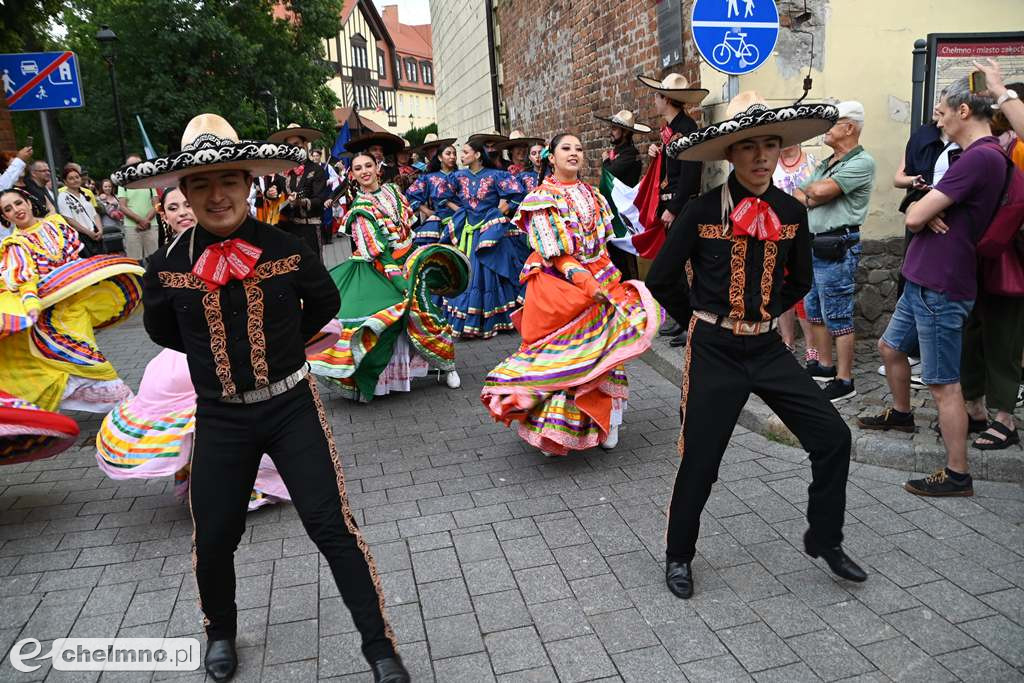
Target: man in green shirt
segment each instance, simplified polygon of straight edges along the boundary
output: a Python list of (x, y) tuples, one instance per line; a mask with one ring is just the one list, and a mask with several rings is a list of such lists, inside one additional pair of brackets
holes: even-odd
[[(125, 216), (123, 233), (126, 253), (128, 257), (142, 261), (158, 249), (158, 227), (155, 219), (154, 192), (150, 189), (129, 189), (119, 186), (117, 194), (121, 208)], [(134, 154), (126, 157), (125, 166), (142, 161), (139, 155)]]
[[(852, 377), (855, 338), (853, 321), (855, 277), (861, 251), (860, 228), (867, 214), (875, 173), (875, 159), (859, 144), (864, 118), (864, 106), (854, 100), (838, 103), (839, 119), (824, 136), (824, 141), (835, 153), (822, 162), (805, 184), (793, 193), (808, 209), (809, 228), (812, 234), (814, 285), (804, 301), (808, 321), (812, 327), (812, 338), (807, 342), (818, 350), (818, 359), (807, 364), (808, 373), (817, 380), (826, 381), (824, 392), (833, 403), (853, 397), (856, 393)], [(836, 347), (836, 362), (833, 366), (833, 339)]]

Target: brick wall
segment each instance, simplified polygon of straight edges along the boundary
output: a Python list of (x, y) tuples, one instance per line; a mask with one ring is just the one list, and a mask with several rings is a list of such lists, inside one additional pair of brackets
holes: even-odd
[(9, 111), (7, 108), (6, 102), (0, 99), (0, 151), (9, 151), (17, 149), (12, 119)]
[[(699, 58), (685, 28), (693, 0), (682, 0), (684, 62), (667, 70), (660, 69), (654, 1), (612, 2), (605, 0), (550, 0), (544, 4), (533, 0), (499, 0), (496, 12), (500, 41), (499, 53), (502, 79), (502, 95), (510, 129), (520, 129), (530, 134), (546, 138), (565, 130), (580, 135), (588, 154), (587, 180), (597, 183), (602, 149), (608, 148), (608, 124), (594, 119), (595, 112), (606, 117), (621, 109), (632, 109), (640, 120), (656, 129), (661, 125), (655, 114), (653, 92), (635, 78), (640, 73), (660, 79), (671, 70), (682, 74), (692, 83), (699, 82)], [(637, 136), (633, 139), (640, 145), (655, 136)], [(700, 110), (690, 112), (699, 122)]]

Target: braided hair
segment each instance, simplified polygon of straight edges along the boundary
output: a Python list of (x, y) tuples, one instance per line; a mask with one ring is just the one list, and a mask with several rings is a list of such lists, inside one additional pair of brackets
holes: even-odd
[(564, 132), (554, 136), (548, 146), (542, 152), (542, 156), (541, 167), (538, 179), (538, 185), (542, 183), (547, 176), (551, 174), (553, 170), (552, 165), (553, 165), (552, 158), (555, 150), (562, 139), (568, 136), (577, 137), (574, 133)]

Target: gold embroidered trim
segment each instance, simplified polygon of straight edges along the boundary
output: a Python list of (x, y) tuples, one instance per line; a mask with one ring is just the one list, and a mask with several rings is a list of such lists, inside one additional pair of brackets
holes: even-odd
[(210, 334), (210, 347), (214, 359), (216, 373), (222, 385), (222, 395), (226, 396), (236, 394), (236, 389), (231, 376), (230, 361), (226, 350), (227, 344), (227, 339), (220, 306), (220, 290), (206, 292), (202, 300), (205, 316)]
[(771, 299), (771, 290), (773, 282), (773, 275), (776, 262), (778, 247), (776, 242), (770, 241), (764, 242), (764, 258), (763, 269), (760, 286), (761, 290), (761, 300), (760, 309), (762, 320), (766, 321), (772, 319), (767, 309)]
[(162, 285), (169, 288), (205, 290), (206, 288), (204, 284), (200, 278), (191, 272), (185, 273), (165, 271), (157, 273), (159, 280)]
[(685, 420), (688, 394), (690, 383), (690, 370), (692, 357), (693, 335), (695, 326), (698, 319), (695, 317), (691, 317), (688, 327), (687, 342), (684, 358), (682, 382), (680, 406), (680, 431), (677, 443), (677, 448), (681, 462), (685, 455)]
[(791, 239), (795, 238), (798, 228), (798, 224), (786, 224), (781, 226), (781, 230), (780, 239)]
[(397, 651), (395, 635), (392, 627), (386, 616), (385, 607), (385, 599), (379, 574), (369, 547), (355, 522), (346, 492), (344, 475), (330, 426), (321, 400), (316, 381), (313, 375), (309, 374), (307, 378), (323, 432), (328, 444), (330, 456), (334, 467), (344, 522), (349, 533), (356, 539), (357, 545), (365, 558), (371, 578), (377, 594), (379, 608), (385, 628), (385, 635)]
[(743, 319), (745, 312), (744, 300), (745, 280), (745, 265), (747, 249), (747, 240), (743, 238), (734, 238), (732, 244), (730, 262), (730, 276), (729, 299), (731, 308), (729, 316), (735, 319)]
[(257, 281), (248, 277), (244, 282), (244, 288), (247, 305), (247, 334), (250, 347), (250, 357), (256, 389), (269, 385), (269, 372), (267, 363), (266, 340), (263, 327), (264, 313), (264, 294)]
[(700, 238), (727, 240), (731, 238), (723, 234), (723, 228), (721, 224), (698, 224), (698, 234)]
[(269, 278), (298, 270), (301, 256), (297, 254), (285, 258), (266, 262), (257, 266), (246, 281), (252, 280), (258, 282)]

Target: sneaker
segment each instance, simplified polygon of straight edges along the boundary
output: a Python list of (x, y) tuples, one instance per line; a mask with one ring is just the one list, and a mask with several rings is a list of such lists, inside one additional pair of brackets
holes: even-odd
[(928, 388), (928, 385), (923, 382), (920, 375), (916, 375), (912, 374), (910, 378), (910, 386), (912, 389), (919, 390)]
[[(921, 374), (921, 370), (920, 359), (914, 358), (908, 358), (908, 359), (911, 368), (912, 382), (913, 385), (913, 378), (919, 378)], [(886, 376), (886, 369), (884, 364), (878, 367), (877, 373), (882, 376)]]
[(876, 430), (894, 430), (911, 433), (916, 431), (913, 413), (902, 413), (891, 408), (887, 408), (881, 415), (862, 417), (858, 418), (858, 426), (863, 429)]
[(449, 388), (456, 389), (461, 386), (461, 379), (459, 375), (456, 370), (452, 370), (447, 373), (445, 378), (446, 384)]
[(603, 449), (608, 450), (614, 449), (619, 440), (619, 429), (618, 425), (612, 425), (605, 440), (600, 443), (600, 445)]
[(957, 478), (961, 480), (958, 484), (949, 475), (946, 467), (923, 479), (906, 481), (903, 488), (914, 495), (936, 497), (973, 496), (973, 483), (970, 473)]
[(857, 395), (854, 385), (853, 380), (848, 380), (833, 379), (824, 386), (823, 390), (826, 396), (833, 404), (853, 397)]
[(825, 367), (821, 365), (819, 361), (815, 360), (806, 364), (806, 370), (811, 377), (817, 381), (830, 381), (836, 377), (836, 371), (835, 366)]

